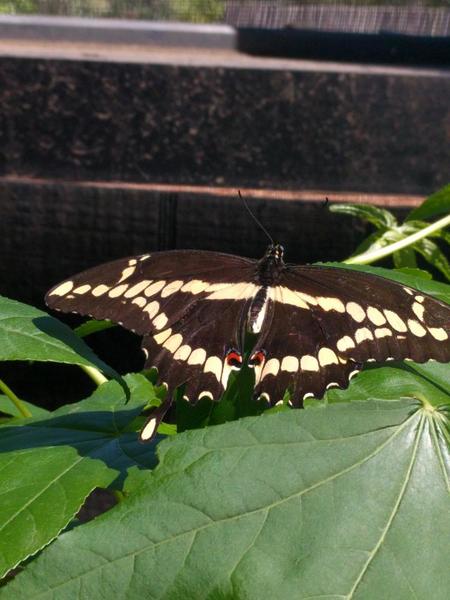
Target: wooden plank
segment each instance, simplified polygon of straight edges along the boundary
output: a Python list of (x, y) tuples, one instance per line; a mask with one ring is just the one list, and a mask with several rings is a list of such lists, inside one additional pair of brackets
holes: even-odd
[[(173, 248), (196, 248), (213, 250), (259, 258), (269, 242), (246, 212), (234, 189), (182, 186), (101, 182), (72, 182), (10, 178), (0, 178), (0, 294), (42, 306), (45, 291), (58, 281), (90, 266), (128, 255)], [(295, 263), (345, 259), (367, 234), (370, 228), (359, 220), (331, 213), (324, 205), (322, 193), (303, 191), (296, 196), (287, 191), (278, 198), (278, 192), (243, 189), (252, 210), (277, 241), (285, 245), (288, 260)], [(394, 205), (388, 205), (401, 217), (417, 202), (407, 203), (404, 197)]]

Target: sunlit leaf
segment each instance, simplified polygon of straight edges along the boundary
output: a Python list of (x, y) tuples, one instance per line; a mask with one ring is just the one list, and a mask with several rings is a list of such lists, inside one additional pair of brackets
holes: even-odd
[(131, 468), (150, 468), (154, 463), (153, 446), (139, 444), (136, 432), (128, 432), (127, 427), (139, 413), (153, 392), (151, 384), (142, 376), (135, 375), (125, 378), (130, 390), (128, 402), (122, 387), (115, 381), (104, 383), (90, 398), (36, 418), (16, 420), (11, 424), (0, 425), (0, 495), (1, 499), (0, 522), (0, 577), (20, 562), (40, 549), (55, 537), (72, 519), (89, 493), (96, 487), (105, 487), (115, 482), (119, 487)]
[[(22, 417), (22, 415), (18, 409), (8, 397), (4, 395), (0, 395), (0, 412), (9, 415), (13, 417)], [(37, 406), (29, 402), (21, 400), (21, 402), (29, 411), (33, 417), (38, 417), (43, 416), (49, 414), (49, 411), (43, 408)]]
[(4, 297), (0, 297), (0, 360), (20, 360), (49, 361), (94, 367), (113, 377), (117, 375), (111, 368), (98, 358), (90, 348), (65, 325), (48, 314), (33, 307)]
[(160, 598), (171, 599), (223, 598), (274, 599), (341, 598), (356, 599), (378, 598), (446, 600), (450, 586), (450, 532), (448, 479), (450, 456), (443, 432), (447, 424), (445, 413), (411, 399), (392, 401), (368, 401), (245, 419), (224, 425), (174, 436), (160, 445), (160, 466), (141, 482), (138, 492), (93, 522), (64, 534), (0, 592), (2, 600), (21, 598), (47, 600), (59, 598), (110, 599)]
[(110, 328), (116, 327), (116, 324), (111, 321), (107, 320), (97, 320), (91, 319), (77, 327), (73, 330), (76, 335), (81, 338)]
[(438, 215), (450, 213), (450, 184), (430, 196), (417, 208), (410, 212), (407, 218), (408, 221), (416, 219), (427, 219)]

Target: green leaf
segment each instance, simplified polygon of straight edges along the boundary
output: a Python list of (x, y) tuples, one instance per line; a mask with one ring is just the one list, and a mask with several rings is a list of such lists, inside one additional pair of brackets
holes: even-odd
[(384, 230), (379, 229), (375, 231), (366, 238), (360, 243), (352, 254), (352, 256), (356, 256), (362, 254), (371, 250), (386, 246), (390, 243), (383, 238)]
[(118, 326), (111, 321), (107, 320), (100, 320), (90, 319), (73, 330), (75, 334), (79, 337), (85, 337), (94, 333), (108, 329)]
[(416, 257), (413, 249), (409, 247), (393, 253), (393, 261), (396, 269), (405, 268), (416, 269), (417, 265)]
[(117, 378), (116, 372), (98, 358), (86, 344), (74, 334), (72, 330), (61, 322), (42, 311), (22, 303), (0, 296), (0, 360), (23, 360), (50, 361), (98, 368), (103, 372)]
[[(11, 400), (5, 395), (0, 395), (0, 412), (15, 417), (23, 418), (22, 414), (18, 410)], [(48, 410), (37, 406), (31, 403), (21, 400), (21, 403), (29, 410), (33, 417), (38, 417), (50, 414)]]
[(425, 380), (432, 383), (436, 387), (438, 388), (446, 394), (450, 394), (450, 368), (449, 364), (433, 362), (429, 362), (422, 364), (409, 362), (405, 367), (413, 373), (418, 374)]
[(105, 487), (115, 482), (116, 487), (121, 485), (129, 470), (135, 468), (148, 468), (154, 465), (152, 446), (140, 444), (135, 432), (127, 432), (127, 427), (139, 413), (153, 393), (153, 386), (141, 375), (126, 376), (130, 397), (127, 403), (123, 388), (116, 380), (103, 384), (87, 399), (38, 418), (16, 420), (13, 427), (8, 424), (0, 426), (0, 491), (1, 501), (0, 524), (0, 577), (23, 560), (50, 542), (72, 519), (89, 493), (96, 487)]
[(427, 271), (422, 269), (416, 268), (405, 267), (401, 268), (397, 268), (396, 271), (397, 271), (411, 277), (418, 278), (416, 277), (423, 278), (428, 280), (432, 280), (432, 274)]
[(450, 521), (448, 517), (450, 455), (444, 439), (445, 414), (410, 400), (392, 402), (378, 401), (334, 405), (306, 411), (291, 411), (260, 418), (249, 418), (200, 431), (186, 432), (164, 441), (159, 448), (160, 466), (142, 482), (138, 492), (93, 522), (64, 534), (0, 592), (0, 599), (115, 598), (214, 599), (303, 599), (315, 597), (359, 599), (378, 598), (447, 600), (450, 587)]
[(333, 204), (335, 203), (329, 205), (329, 211), (337, 213), (346, 214), (360, 218), (371, 223), (379, 229), (382, 228), (388, 228), (388, 229), (396, 227), (397, 221), (394, 215), (385, 209), (367, 204)]
[[(450, 404), (450, 376), (448, 364), (432, 363), (421, 365), (411, 362), (402, 363), (401, 361), (384, 366), (369, 366), (350, 382), (349, 390), (335, 389), (327, 391), (326, 402), (330, 403), (369, 400), (390, 400), (394, 401), (400, 398), (407, 398), (420, 401), (430, 405), (439, 406)], [(442, 386), (444, 379), (447, 385)]]
[(434, 241), (425, 238), (421, 240), (413, 245), (414, 250), (420, 254), (433, 266), (437, 269), (450, 281), (450, 265), (447, 259), (439, 247)]
[(450, 232), (443, 230), (441, 230), (437, 233), (439, 233), (439, 237), (444, 240), (447, 244), (450, 244)]
[(438, 215), (450, 213), (450, 184), (428, 197), (422, 204), (422, 205), (410, 212), (407, 218), (407, 221), (418, 219), (426, 219)]

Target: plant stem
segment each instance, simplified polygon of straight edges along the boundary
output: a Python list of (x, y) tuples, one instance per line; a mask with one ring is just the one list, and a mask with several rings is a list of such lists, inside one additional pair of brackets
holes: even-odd
[(92, 379), (97, 386), (99, 386), (108, 381), (108, 380), (99, 370), (94, 367), (83, 365), (79, 365), (81, 369), (85, 371), (88, 376)]
[(419, 240), (424, 238), (438, 230), (450, 225), (450, 214), (417, 232), (408, 236), (403, 239), (382, 248), (369, 252), (364, 253), (347, 259), (343, 262), (347, 264), (369, 264), (392, 254), (395, 252), (413, 244)]
[(9, 387), (7, 384), (0, 379), (0, 389), (12, 402), (20, 413), (24, 418), (28, 418), (33, 417), (31, 413), (26, 407), (23, 403)]

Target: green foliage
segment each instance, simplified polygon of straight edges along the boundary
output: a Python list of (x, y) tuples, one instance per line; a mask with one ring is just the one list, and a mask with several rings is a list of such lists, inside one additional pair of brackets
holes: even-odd
[(395, 216), (389, 211), (370, 205), (360, 205), (334, 204), (330, 205), (330, 211), (357, 217), (374, 225), (375, 231), (364, 240), (356, 250), (353, 256), (355, 263), (362, 253), (368, 257), (365, 263), (370, 262), (370, 255), (373, 254), (376, 261), (378, 251), (383, 248), (388, 251), (390, 246), (407, 239), (410, 236), (419, 234), (429, 226), (423, 219), (445, 214), (447, 216), (436, 223), (436, 228), (431, 232), (413, 241), (405, 247), (391, 251), (394, 265), (397, 269), (417, 269), (417, 255), (421, 256), (424, 261), (442, 273), (445, 278), (450, 281), (450, 264), (441, 246), (445, 247), (450, 244), (450, 232), (444, 229), (450, 224), (450, 184), (428, 198), (422, 205), (410, 213), (403, 224), (399, 224)]
[(106, 487), (115, 482), (123, 481), (134, 469), (151, 468), (155, 462), (152, 447), (145, 448), (138, 442), (134, 431), (129, 432), (127, 428), (140, 413), (153, 392), (151, 384), (141, 375), (133, 375), (126, 378), (130, 393), (128, 403), (121, 385), (113, 381), (102, 385), (91, 397), (76, 404), (67, 405), (53, 412), (4, 424), (0, 429), (0, 471), (2, 475), (2, 509), (0, 513), (0, 578), (20, 562), (46, 545), (72, 520), (89, 493), (98, 486)]
[(221, 21), (223, 18), (225, 10), (225, 4), (224, 0), (190, 0), (187, 2), (179, 2), (179, 0), (171, 0), (170, 4), (174, 17), (182, 21), (191, 21), (200, 23), (204, 23)]
[[(201, 23), (223, 21), (227, 0), (222, 0), (0, 0), (0, 13), (21, 14), (67, 15), (74, 16), (100, 16), (120, 18), (153, 19), (161, 20), (166, 19), (175, 19)], [(301, 6), (307, 4), (317, 4), (317, 0), (263, 0), (253, 0), (254, 11), (258, 11), (258, 3), (263, 7), (268, 3), (273, 9), (278, 4), (287, 4), (291, 6)], [(412, 0), (353, 0), (349, 3), (356, 6), (373, 5), (410, 5)], [(449, 6), (449, 0), (422, 0), (421, 4), (425, 6)], [(335, 0), (322, 0), (321, 4), (335, 4)], [(244, 5), (246, 0), (241, 0)]]
[[(79, 337), (112, 326), (109, 322), (89, 322), (74, 332), (57, 320), (29, 306), (0, 297), (0, 360), (49, 361), (75, 364), (91, 373), (100, 371), (113, 379), (97, 378), (98, 387), (90, 397), (69, 406), (61, 389), (62, 408), (49, 412), (17, 398), (4, 381), (0, 387), (0, 578), (19, 565), (19, 574), (3, 580), (0, 599), (32, 598), (193, 598), (347, 598), (446, 599), (450, 588), (449, 449), (450, 386), (448, 364), (391, 363), (382, 367), (370, 365), (344, 390), (330, 390), (322, 401), (308, 400), (306, 411), (294, 411), (284, 406), (268, 410), (251, 400), (252, 372), (244, 369), (233, 378), (220, 404), (202, 400), (194, 407), (177, 401), (177, 425), (162, 423), (152, 445), (139, 444), (136, 434), (143, 422), (142, 410), (160, 404), (164, 389), (153, 386), (154, 373), (130, 374), (120, 380)], [(411, 264), (400, 271), (357, 265), (346, 267), (394, 279), (450, 303), (450, 286), (435, 281)], [(341, 212), (361, 216), (385, 233), (400, 227), (420, 228), (421, 219), (438, 214), (441, 204), (433, 199), (423, 213), (399, 226), (390, 212), (371, 207), (344, 207)], [(89, 494), (98, 487), (111, 489), (120, 500), (116, 506), (89, 523), (81, 525), (75, 517)]]
[(159, 466), (144, 478), (136, 494), (93, 522), (63, 534), (0, 593), (1, 599), (102, 598), (273, 598), (278, 599), (321, 597), (392, 598), (431, 597), (435, 600), (448, 598), (449, 583), (450, 521), (448, 517), (448, 482), (445, 470), (449, 463), (444, 414), (410, 399), (392, 399), (392, 402), (369, 400), (265, 417), (255, 417), (205, 430), (187, 432), (159, 445)]

